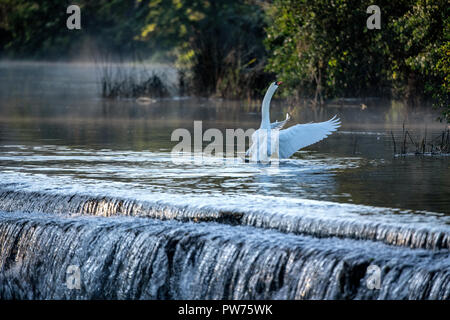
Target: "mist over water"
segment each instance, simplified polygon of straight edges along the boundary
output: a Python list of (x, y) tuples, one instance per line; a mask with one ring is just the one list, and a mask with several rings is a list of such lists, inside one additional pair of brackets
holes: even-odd
[[(133, 99), (101, 100), (94, 66), (87, 64), (64, 64), (0, 63), (0, 297), (52, 299), (78, 298), (161, 299), (223, 299), (450, 299), (450, 157), (394, 157), (390, 131), (398, 138), (404, 125), (418, 134), (438, 135), (445, 126), (433, 120), (438, 116), (427, 109), (406, 110), (400, 103), (368, 101), (365, 111), (356, 102), (345, 107), (336, 103), (323, 109), (298, 108), (293, 113), (288, 103), (274, 101), (271, 118), (281, 120), (289, 110), (297, 122), (322, 121), (338, 114), (344, 124), (337, 133), (281, 162), (278, 168), (246, 163), (239, 159), (205, 158), (200, 164), (188, 159), (174, 163), (169, 152), (177, 142), (170, 141), (171, 132), (177, 128), (193, 129), (193, 120), (202, 120), (203, 129), (257, 128), (260, 122), (259, 102), (231, 101), (173, 96), (144, 106)], [(66, 287), (66, 270), (71, 264), (81, 267), (82, 289), (72, 291)], [(382, 271), (380, 290), (368, 290), (366, 268), (376, 264)]]

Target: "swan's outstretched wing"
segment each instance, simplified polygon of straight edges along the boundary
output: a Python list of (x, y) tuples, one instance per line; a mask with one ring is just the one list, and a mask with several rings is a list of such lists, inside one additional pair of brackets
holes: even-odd
[(278, 130), (282, 129), (285, 125), (290, 119), (290, 116), (288, 112), (286, 115), (286, 119), (283, 121), (278, 122), (278, 121), (275, 122), (270, 124), (272, 130), (273, 129)]
[(333, 118), (325, 122), (301, 124), (298, 124), (287, 129), (279, 131), (279, 158), (289, 158), (293, 154), (300, 149), (315, 143), (325, 138), (337, 129), (340, 125), (340, 120), (334, 116)]

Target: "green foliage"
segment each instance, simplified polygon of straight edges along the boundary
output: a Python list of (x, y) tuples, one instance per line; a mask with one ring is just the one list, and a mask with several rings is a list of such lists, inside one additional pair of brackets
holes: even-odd
[[(446, 41), (437, 51), (437, 63), (433, 67), (433, 71), (437, 76), (439, 80), (438, 85), (428, 84), (427, 90), (433, 94), (434, 101), (434, 106), (442, 110), (442, 114), (443, 116), (441, 120), (445, 119), (450, 123), (450, 41)], [(448, 29), (448, 23), (447, 26)]]
[[(313, 98), (317, 101), (325, 98), (365, 96), (388, 96), (405, 97), (411, 104), (419, 99), (433, 98), (435, 105), (443, 111), (444, 118), (450, 119), (449, 100), (449, 60), (450, 20), (448, 0), (380, 0), (375, 3), (381, 8), (381, 30), (367, 30), (367, 7), (374, 2), (370, 0), (283, 0), (265, 1), (243, 0), (216, 1), (208, 0), (100, 0), (96, 1), (78, 0), (74, 3), (68, 0), (0, 0), (0, 55), (14, 58), (69, 58), (89, 43), (93, 43), (104, 52), (111, 52), (123, 57), (131, 57), (140, 52), (147, 57), (158, 51), (169, 61), (175, 61), (182, 75), (182, 82), (196, 94), (236, 98), (260, 96), (274, 74), (286, 83), (284, 94)], [(66, 29), (66, 9), (71, 3), (81, 6), (81, 32)]]
[(422, 0), (412, 1), (412, 7), (402, 16), (391, 23), (393, 33), (395, 42), (390, 44), (392, 60), (392, 68), (397, 76), (395, 80), (396, 87), (403, 88), (403, 94), (409, 99), (419, 96), (436, 98), (435, 101), (442, 104), (445, 95), (442, 91), (442, 86), (444, 83), (445, 71), (441, 66), (445, 57), (444, 46), (448, 46), (449, 36), (449, 23), (450, 23), (447, 6), (447, 1), (443, 0), (428, 1)]
[[(100, 0), (96, 1), (82, 0), (75, 1), (63, 0), (0, 0), (0, 35), (2, 35), (0, 42), (0, 53), (7, 57), (18, 58), (43, 58), (47, 59), (66, 58), (72, 54), (78, 54), (87, 41), (94, 43), (102, 49), (112, 51), (118, 54), (126, 54), (148, 46), (133, 37), (139, 33), (143, 24), (143, 20), (147, 13), (147, 7), (134, 1), (112, 0)], [(82, 30), (67, 30), (66, 21), (69, 15), (65, 11), (70, 4), (79, 4), (81, 11), (81, 24)]]
[(275, 0), (266, 12), (270, 20), (265, 42), (270, 56), (268, 60), (267, 70), (276, 73), (280, 79), (284, 80), (290, 89), (287, 93), (303, 96), (328, 97), (397, 95), (411, 99), (415, 97), (435, 97), (439, 106), (448, 108), (448, 53), (449, 23), (448, 4), (446, 0), (418, 0), (378, 1), (377, 5), (381, 8), (381, 30), (368, 30), (366, 26), (367, 14), (366, 9), (373, 1), (341, 0)]
[(192, 87), (197, 94), (206, 95), (214, 94), (225, 97), (241, 97), (255, 94), (254, 88), (259, 89), (267, 86), (267, 75), (263, 72), (265, 51), (262, 41), (264, 37), (264, 13), (260, 6), (246, 1), (232, 0), (226, 1), (184, 0), (163, 1), (159, 0), (151, 0), (147, 2), (150, 9), (147, 19), (147, 25), (142, 28), (141, 38), (154, 41), (165, 47), (175, 47), (173, 53), (177, 59), (177, 63), (180, 68), (189, 70), (188, 76)]
[(64, 28), (66, 19), (66, 7), (63, 2), (57, 0), (37, 1), (15, 0), (2, 0), (0, 3), (2, 19), (3, 23), (0, 27), (4, 36), (1, 43), (4, 51), (9, 52), (13, 52), (16, 57), (34, 56), (37, 51), (51, 53), (59, 46), (67, 47), (70, 38), (63, 36), (67, 29)]
[(338, 1), (318, 0), (276, 0), (268, 11), (268, 15), (271, 20), (266, 43), (268, 51), (272, 53), (269, 59), (268, 70), (273, 71), (289, 84), (292, 92), (302, 95), (310, 96), (314, 94), (326, 97), (345, 96), (378, 95), (386, 94), (389, 90), (390, 84), (387, 76), (389, 59), (389, 48), (386, 37), (390, 36), (385, 21), (405, 11), (404, 1), (396, 1), (395, 4), (384, 1), (377, 2), (382, 11), (382, 30), (367, 30), (366, 21), (368, 17), (366, 10), (373, 1), (345, 0)]

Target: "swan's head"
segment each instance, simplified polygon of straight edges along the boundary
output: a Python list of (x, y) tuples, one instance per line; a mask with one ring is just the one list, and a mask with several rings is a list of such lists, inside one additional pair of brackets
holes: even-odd
[(277, 88), (279, 87), (277, 86), (279, 86), (284, 82), (280, 81), (276, 81), (272, 83), (271, 86)]
[(280, 81), (275, 81), (273, 82), (272, 82), (267, 90), (266, 94), (263, 101), (263, 103), (265, 99), (268, 104), (270, 101), (270, 100), (279, 86), (284, 82)]

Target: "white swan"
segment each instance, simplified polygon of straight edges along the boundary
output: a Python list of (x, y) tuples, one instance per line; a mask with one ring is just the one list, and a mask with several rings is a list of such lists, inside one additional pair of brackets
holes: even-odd
[(340, 120), (335, 116), (331, 119), (325, 122), (301, 124), (294, 125), (287, 129), (280, 130), (290, 118), (288, 113), (285, 121), (280, 122), (270, 123), (270, 102), (277, 88), (283, 82), (273, 82), (269, 87), (264, 97), (262, 104), (262, 118), (260, 128), (253, 133), (252, 138), (252, 146), (246, 151), (246, 156), (250, 157), (250, 160), (258, 162), (269, 161), (271, 157), (282, 158), (289, 158), (297, 151), (305, 147), (320, 141), (325, 138), (340, 127)]

